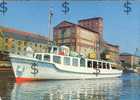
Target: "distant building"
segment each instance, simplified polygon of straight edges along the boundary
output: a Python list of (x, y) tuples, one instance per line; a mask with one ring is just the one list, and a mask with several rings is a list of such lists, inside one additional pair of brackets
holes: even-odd
[(77, 24), (72, 23), (67, 21), (64, 21), (54, 27), (54, 40), (56, 43), (56, 44), (60, 46), (61, 45), (65, 45), (69, 47), (71, 47), (69, 48), (73, 51), (79, 52), (77, 53), (83, 54), (87, 56), (89, 55), (87, 54), (93, 51), (99, 51), (98, 44), (99, 46), (99, 33), (97, 32), (82, 26)]
[(106, 42), (104, 42), (104, 51), (105, 49), (107, 54), (106, 57), (107, 59), (114, 62), (118, 62), (119, 63), (120, 62), (119, 57), (119, 46), (118, 45), (114, 45)]
[(140, 65), (140, 56), (138, 56), (128, 53), (121, 53), (120, 56), (120, 60), (122, 63), (125, 62), (130, 64), (132, 68), (134, 65)]
[(41, 35), (28, 32), (21, 31), (14, 29), (4, 27), (0, 27), (0, 51), (5, 51), (16, 54), (21, 55), (25, 55), (26, 53), (26, 51), (27, 47), (31, 47), (34, 52), (45, 52), (47, 51), (47, 47), (48, 39), (47, 37), (41, 36)]

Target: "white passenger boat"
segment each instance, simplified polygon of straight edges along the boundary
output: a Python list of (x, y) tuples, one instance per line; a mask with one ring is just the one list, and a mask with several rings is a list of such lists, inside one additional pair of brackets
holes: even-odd
[(10, 58), (11, 62), (17, 82), (23, 81), (36, 80), (59, 79), (93, 79), (102, 78), (119, 77), (122, 73), (122, 71), (117, 69), (115, 69), (112, 67), (115, 63), (104, 61), (89, 59), (81, 57), (71, 56), (70, 57), (69, 50), (69, 49), (64, 46), (62, 47), (52, 47), (50, 53), (35, 53), (33, 57), (32, 54), (33, 53), (28, 52), (26, 56), (22, 56), (18, 55), (10, 54)]

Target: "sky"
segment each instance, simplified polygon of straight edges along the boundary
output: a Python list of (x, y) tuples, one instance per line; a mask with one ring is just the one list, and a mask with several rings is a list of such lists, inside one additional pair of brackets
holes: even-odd
[(74, 23), (78, 23), (78, 20), (89, 18), (97, 17), (101, 17), (103, 18), (104, 26), (103, 32), (104, 40), (110, 43), (121, 46), (120, 47), (120, 52), (126, 52), (134, 54), (136, 49), (136, 48), (140, 48), (140, 1), (138, 0), (130, 0), (128, 1), (132, 3), (131, 4), (127, 6), (131, 7), (131, 11), (128, 15), (123, 11), (127, 8), (124, 7), (124, 2), (125, 4), (126, 0), (68, 0), (69, 4), (68, 6), (70, 10), (66, 15), (61, 11), (65, 9), (61, 6), (64, 1), (65, 0), (9, 0), (5, 0), (7, 3), (6, 7), (8, 8), (7, 12), (3, 16), (0, 12), (0, 26), (3, 26), (16, 29), (48, 36), (48, 13), (49, 9), (51, 9), (53, 13), (52, 24), (53, 27), (61, 22), (61, 21), (66, 20)]

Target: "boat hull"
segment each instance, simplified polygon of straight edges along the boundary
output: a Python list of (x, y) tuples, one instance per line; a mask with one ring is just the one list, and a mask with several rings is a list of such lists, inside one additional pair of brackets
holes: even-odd
[(71, 69), (75, 69), (71, 71), (69, 66), (60, 66), (62, 65), (46, 62), (41, 61), (34, 59), (28, 59), (16, 57), (11, 57), (11, 61), (15, 76), (16, 77), (16, 81), (25, 81), (42, 80), (48, 80), (52, 79), (56, 80), (63, 79), (89, 79), (106, 78), (117, 77), (121, 76), (122, 71), (113, 71), (115, 72), (100, 70), (100, 72), (98, 72), (94, 69), (76, 68), (72, 68), (71, 66)]

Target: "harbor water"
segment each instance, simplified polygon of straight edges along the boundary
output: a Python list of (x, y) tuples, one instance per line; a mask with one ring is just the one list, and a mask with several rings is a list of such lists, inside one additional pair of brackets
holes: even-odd
[(0, 79), (0, 100), (140, 100), (140, 75), (133, 73), (129, 74), (124, 74), (119, 78), (102, 79), (88, 80), (59, 80), (61, 81), (55, 80), (44, 81), (30, 82), (22, 83), (18, 84), (13, 81), (14, 80), (8, 79), (3, 79), (5, 78)]

